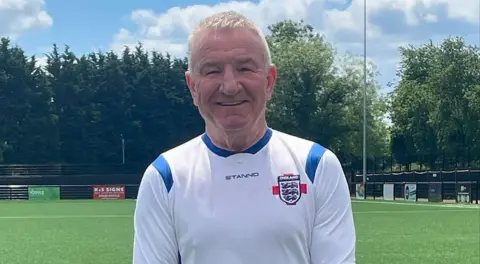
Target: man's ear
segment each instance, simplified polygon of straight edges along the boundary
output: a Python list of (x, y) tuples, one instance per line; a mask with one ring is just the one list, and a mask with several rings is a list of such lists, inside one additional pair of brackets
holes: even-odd
[(194, 105), (197, 106), (197, 92), (195, 84), (191, 71), (186, 71), (185, 74), (186, 83), (189, 90), (191, 94), (193, 101)]
[(269, 100), (272, 98), (273, 92), (274, 87), (276, 82), (277, 76), (277, 69), (275, 65), (273, 64), (271, 64), (268, 70), (267, 77), (267, 86), (266, 88), (267, 100)]

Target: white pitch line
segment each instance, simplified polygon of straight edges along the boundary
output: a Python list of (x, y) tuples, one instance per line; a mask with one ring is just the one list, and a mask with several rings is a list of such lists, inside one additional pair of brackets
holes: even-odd
[[(131, 215), (45, 215), (43, 216), (0, 216), (0, 220), (3, 219), (52, 219), (85, 218), (125, 218), (134, 217)], [(391, 211), (366, 211), (354, 212), (354, 214), (400, 214), (407, 213), (405, 214), (414, 213), (427, 213), (450, 212), (470, 212), (473, 210), (464, 209), (460, 210), (425, 210)]]
[(360, 200), (352, 200), (352, 202), (361, 203), (383, 204), (385, 204), (404, 205), (411, 206), (422, 206), (433, 207), (454, 208), (475, 209), (480, 209), (480, 205), (472, 204), (471, 205), (465, 204), (429, 204), (425, 203), (407, 202), (403, 203), (399, 202), (383, 201)]
[(0, 216), (0, 219), (55, 219), (74, 218), (119, 218), (134, 217), (131, 215), (45, 215), (41, 216)]
[(468, 209), (464, 209), (442, 210), (436, 210), (432, 209), (434, 210), (414, 210), (394, 211), (368, 211), (352, 212), (355, 214), (390, 214), (395, 213), (393, 214), (412, 213), (429, 213), (448, 212), (471, 212), (473, 211)]

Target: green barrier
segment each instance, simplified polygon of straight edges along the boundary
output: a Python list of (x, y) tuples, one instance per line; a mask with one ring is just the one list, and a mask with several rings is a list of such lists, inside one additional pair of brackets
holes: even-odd
[(60, 188), (58, 187), (29, 187), (28, 192), (29, 196), (29, 200), (60, 200)]

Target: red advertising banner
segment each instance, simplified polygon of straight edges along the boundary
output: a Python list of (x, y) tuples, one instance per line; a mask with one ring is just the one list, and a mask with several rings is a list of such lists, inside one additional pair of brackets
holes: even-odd
[(125, 186), (121, 185), (97, 185), (93, 186), (93, 199), (101, 199), (99, 200), (106, 199), (111, 199), (109, 200), (116, 199), (125, 199)]

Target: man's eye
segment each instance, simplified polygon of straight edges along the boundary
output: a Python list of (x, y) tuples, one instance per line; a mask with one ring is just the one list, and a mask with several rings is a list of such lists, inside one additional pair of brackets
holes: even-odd
[(215, 70), (210, 70), (212, 71), (207, 71), (206, 74), (209, 75), (213, 74), (217, 74), (221, 71)]
[(249, 68), (242, 68), (240, 69), (243, 73), (243, 71), (251, 71), (251, 69)]

